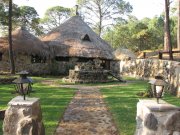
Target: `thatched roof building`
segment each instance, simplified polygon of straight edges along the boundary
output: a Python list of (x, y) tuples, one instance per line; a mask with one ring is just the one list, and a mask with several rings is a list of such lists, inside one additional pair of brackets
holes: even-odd
[[(21, 27), (12, 32), (12, 38), (13, 50), (16, 55), (18, 53), (32, 55), (37, 55), (37, 54), (41, 56), (49, 56), (49, 47), (45, 44), (39, 39), (34, 36), (28, 32), (25, 28)], [(8, 37), (0, 37), (0, 52), (3, 53), (8, 53)]]
[(136, 56), (133, 52), (128, 49), (119, 48), (113, 52), (114, 55), (116, 60), (130, 59), (133, 58), (133, 59), (137, 57)]
[(113, 59), (112, 49), (111, 48), (109, 44), (108, 44), (103, 40), (84, 22), (80, 16), (74, 16), (61, 25), (53, 30), (43, 37), (40, 39), (49, 45), (52, 53), (54, 56), (65, 57), (74, 57), (93, 58), (98, 58), (110, 60)]

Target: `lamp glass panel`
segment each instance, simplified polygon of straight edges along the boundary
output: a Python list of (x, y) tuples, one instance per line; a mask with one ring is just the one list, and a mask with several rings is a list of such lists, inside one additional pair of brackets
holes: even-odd
[(161, 93), (163, 90), (163, 86), (155, 86), (156, 88), (156, 93)]
[(29, 88), (28, 85), (29, 87), (29, 83), (24, 83), (23, 86), (24, 91), (26, 94)]

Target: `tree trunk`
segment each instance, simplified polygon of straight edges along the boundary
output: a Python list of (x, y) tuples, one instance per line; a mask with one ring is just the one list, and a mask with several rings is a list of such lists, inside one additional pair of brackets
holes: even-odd
[(9, 37), (8, 35), (9, 39), (9, 53), (10, 67), (11, 67), (10, 70), (11, 74), (15, 74), (15, 67), (13, 55), (12, 44), (12, 0), (9, 0)]
[(98, 5), (99, 11), (99, 27), (98, 34), (101, 38), (102, 26), (102, 16), (101, 5), (100, 4)]
[(164, 27), (165, 31), (164, 40), (164, 50), (169, 52), (169, 59), (172, 60), (173, 59), (172, 50), (171, 38), (170, 31), (170, 24), (169, 15), (170, 1), (169, 0), (165, 0), (165, 18)]
[(178, 0), (178, 8), (177, 6), (178, 14), (178, 22), (177, 35), (177, 47), (179, 51), (180, 49), (180, 0)]

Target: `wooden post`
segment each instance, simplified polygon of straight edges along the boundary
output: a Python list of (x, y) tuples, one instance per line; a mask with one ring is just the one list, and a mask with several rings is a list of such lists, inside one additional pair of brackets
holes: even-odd
[(163, 55), (163, 53), (161, 52), (159, 52), (159, 59), (162, 59)]
[(146, 52), (143, 52), (143, 57), (145, 60), (146, 56)]

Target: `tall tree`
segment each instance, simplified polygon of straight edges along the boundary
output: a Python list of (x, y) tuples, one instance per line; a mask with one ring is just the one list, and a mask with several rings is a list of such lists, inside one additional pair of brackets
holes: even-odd
[(82, 15), (84, 16), (85, 21), (91, 25), (97, 32), (100, 35), (100, 37), (104, 27), (108, 25), (113, 23), (114, 22), (112, 21), (117, 19), (123, 15), (132, 11), (132, 7), (129, 2), (125, 2), (124, 0), (77, 0), (77, 1), (80, 6)]
[[(18, 7), (17, 5), (12, 3), (12, 29), (16, 29), (14, 28), (21, 26), (25, 26), (26, 28), (26, 29), (35, 34), (38, 35), (42, 34), (42, 29), (39, 24), (40, 20), (39, 16), (36, 11), (33, 7), (25, 6)], [(4, 1), (6, 2), (0, 3), (0, 23), (3, 28), (4, 36), (7, 33), (8, 29), (9, 22), (8, 21), (9, 14), (8, 7), (9, 9), (8, 0)]]
[(9, 30), (8, 28), (9, 32), (8, 31), (9, 35), (8, 38), (9, 36), (9, 56), (10, 60), (11, 70), (10, 69), (11, 74), (15, 74), (15, 66), (13, 54), (12, 45), (12, 0), (9, 0)]
[[(0, 24), (2, 28), (3, 35), (7, 35), (8, 34), (9, 18), (9, 0), (3, 0), (0, 4)], [(12, 23), (12, 27), (13, 29), (16, 25), (17, 27), (17, 22), (19, 15), (19, 10), (18, 6), (12, 3), (12, 21), (11, 19)]]
[(68, 19), (66, 18), (69, 18), (71, 13), (71, 9), (62, 7), (60, 6), (54, 6), (56, 7), (52, 7), (48, 9), (45, 13), (45, 15), (43, 19), (41, 20), (41, 24), (42, 24), (46, 31), (46, 32), (50, 31), (54, 28), (57, 27), (66, 20)]
[(169, 51), (169, 59), (172, 60), (173, 59), (172, 48), (171, 40), (170, 29), (170, 23), (169, 14), (170, 4), (170, 0), (165, 0), (165, 19), (164, 28), (165, 32), (164, 35), (165, 33), (164, 38), (164, 49), (165, 51)]
[(180, 0), (177, 0), (178, 2), (177, 6), (178, 5), (177, 7), (178, 13), (178, 22), (177, 35), (177, 47), (179, 51), (180, 49)]
[(40, 19), (38, 14), (36, 10), (32, 7), (26, 6), (22, 6), (20, 7), (19, 8), (19, 15), (17, 19), (15, 20), (17, 20), (19, 25), (22, 26), (26, 27), (26, 29), (33, 33), (37, 35), (41, 35), (43, 32), (41, 30), (39, 23)]

